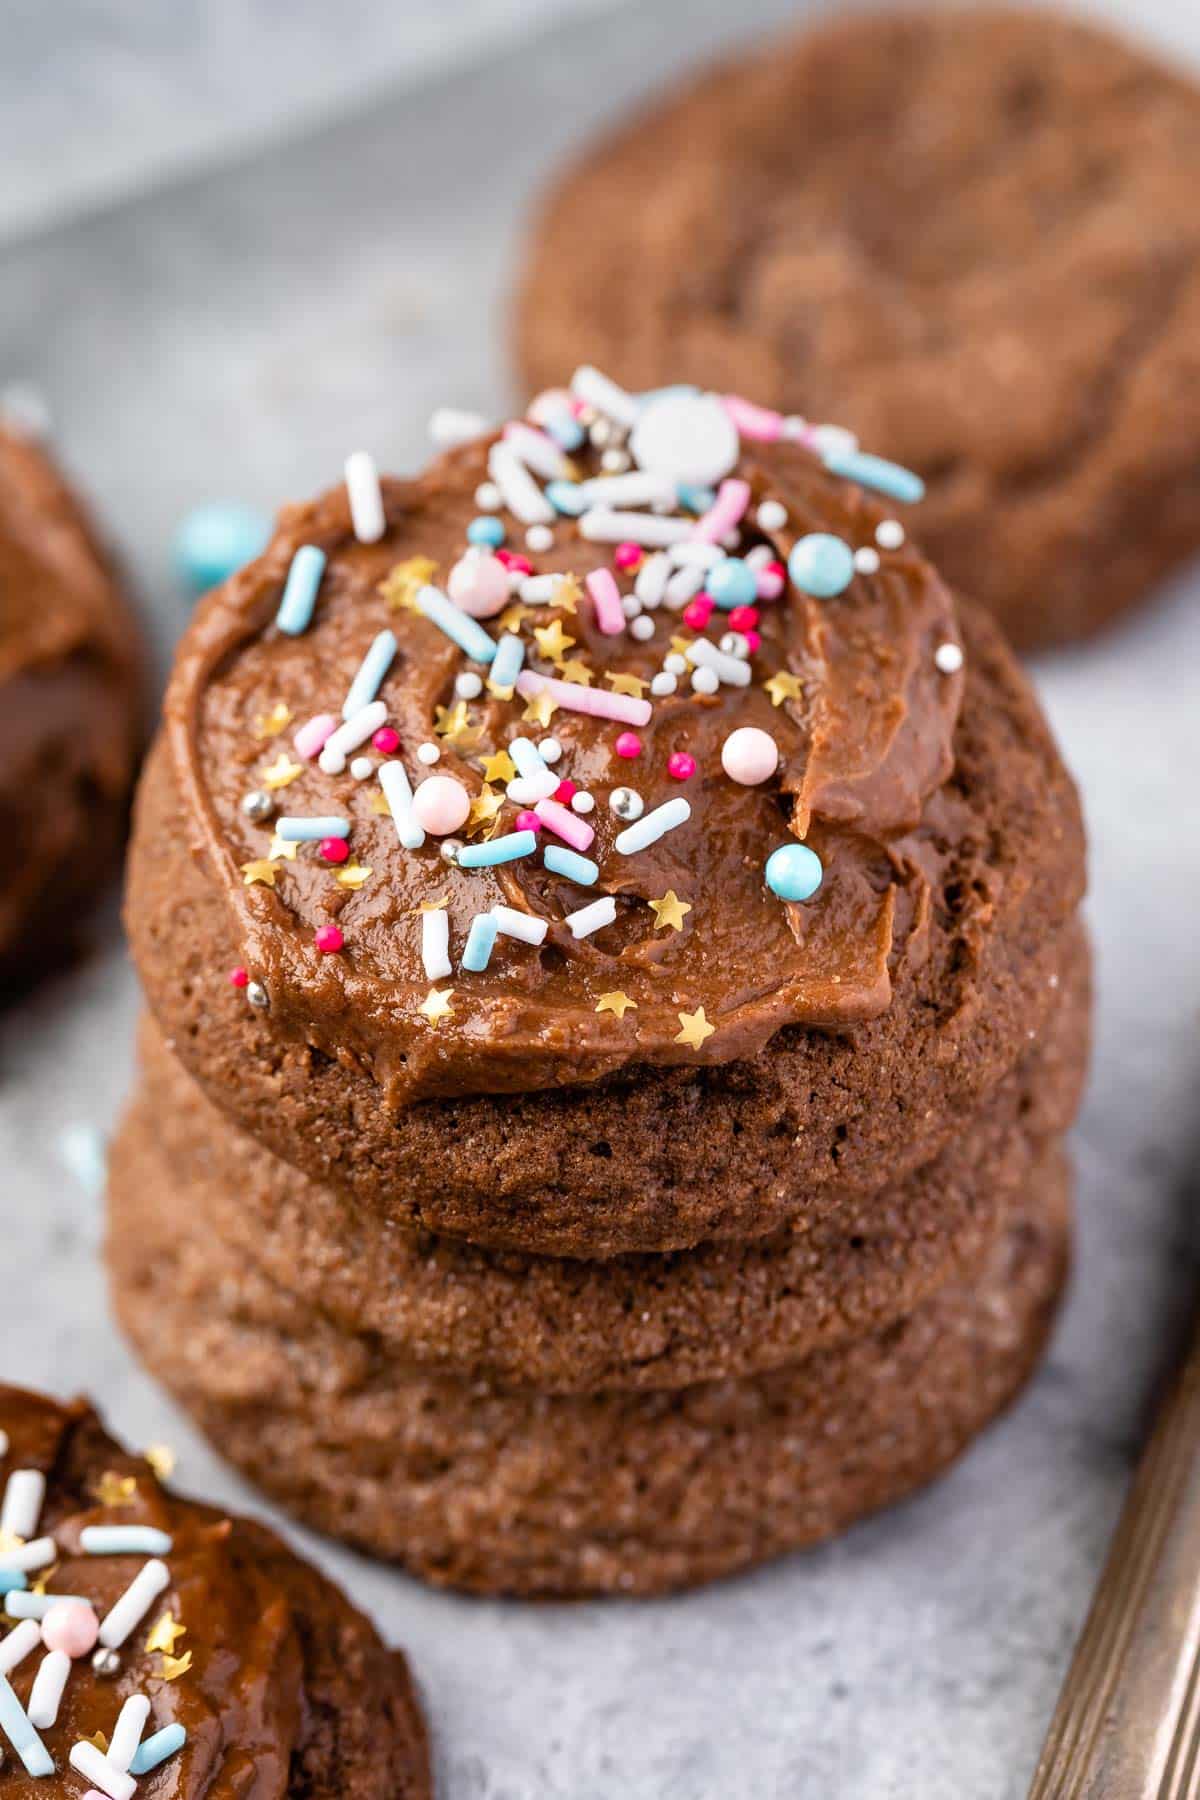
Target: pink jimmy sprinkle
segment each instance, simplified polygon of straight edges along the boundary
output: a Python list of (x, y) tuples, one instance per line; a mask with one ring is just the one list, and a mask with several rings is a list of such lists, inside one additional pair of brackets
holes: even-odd
[(748, 483), (735, 477), (721, 482), (714, 505), (697, 520), (693, 533), (695, 539), (716, 544), (738, 526), (746, 511), (750, 498), (750, 488)]
[(771, 409), (764, 408), (736, 395), (725, 395), (722, 402), (741, 436), (761, 441), (772, 442), (777, 440), (783, 435), (784, 423), (783, 415)]
[(597, 625), (602, 633), (612, 636), (622, 634), (626, 623), (620, 595), (613, 573), (604, 567), (593, 571), (586, 578), (586, 585), (594, 606)]
[(319, 714), (312, 718), (295, 733), (293, 741), (297, 753), (305, 760), (311, 760), (318, 755), (327, 740), (338, 726), (339, 720), (331, 714)]
[(531, 698), (542, 693), (548, 693), (563, 709), (638, 727), (645, 726), (651, 718), (652, 708), (649, 701), (639, 697), (619, 694), (605, 690), (591, 689), (579, 684), (541, 675), (535, 671), (525, 670), (518, 678), (516, 686), (523, 698)]
[(542, 823), (553, 833), (579, 852), (586, 852), (593, 842), (595, 835), (593, 828), (583, 819), (552, 799), (546, 799), (538, 802), (535, 810)]

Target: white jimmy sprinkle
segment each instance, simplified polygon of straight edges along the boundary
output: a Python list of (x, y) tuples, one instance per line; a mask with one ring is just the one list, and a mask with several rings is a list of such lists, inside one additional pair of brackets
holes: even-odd
[(21, 1545), (0, 1550), (0, 1569), (27, 1572), (48, 1566), (57, 1559), (57, 1547), (53, 1538), (49, 1536), (43, 1536), (28, 1541)]
[(681, 518), (612, 510), (605, 508), (594, 508), (583, 514), (579, 522), (580, 534), (589, 541), (605, 543), (629, 541), (645, 547), (669, 546), (682, 541), (690, 534), (690, 522)]
[(489, 452), (488, 471), (499, 490), (509, 511), (524, 524), (552, 524), (557, 517), (556, 511), (510, 446), (502, 441), (492, 445)]
[(170, 1577), (166, 1564), (158, 1559), (152, 1559), (144, 1564), (132, 1581), (104, 1618), (99, 1628), (99, 1642), (106, 1648), (119, 1648), (144, 1617), (156, 1597), (169, 1585)]
[(576, 398), (625, 427), (631, 427), (638, 417), (638, 403), (629, 392), (591, 365), (581, 365), (571, 377), (570, 388)]
[(375, 700), (364, 706), (334, 731), (326, 741), (319, 755), (319, 766), (323, 772), (333, 775), (342, 773), (346, 766), (349, 752), (359, 748), (385, 723), (387, 716), (386, 702)]
[(576, 939), (581, 939), (614, 922), (616, 915), (616, 899), (611, 896), (605, 896), (566, 916), (564, 921)]
[(119, 1769), (89, 1741), (81, 1740), (72, 1747), (69, 1757), (70, 1762), (93, 1786), (112, 1800), (131, 1800), (136, 1790), (135, 1779), (125, 1771)]
[(108, 1758), (113, 1767), (122, 1771), (128, 1771), (141, 1740), (145, 1725), (151, 1709), (149, 1698), (142, 1694), (133, 1694), (125, 1701), (113, 1730), (108, 1751)]
[(492, 908), (492, 915), (501, 934), (535, 946), (542, 943), (548, 931), (548, 922), (507, 906), (499, 905)]
[(45, 1477), (41, 1471), (33, 1469), (17, 1469), (12, 1472), (6, 1484), (3, 1502), (0, 1506), (0, 1532), (28, 1540), (36, 1534), (45, 1492)]
[(670, 831), (685, 823), (691, 816), (691, 804), (681, 796), (666, 802), (644, 815), (615, 838), (615, 848), (620, 854), (627, 855), (636, 853), (646, 848)]
[(514, 422), (504, 428), (504, 441), (527, 468), (544, 480), (571, 479), (572, 465), (560, 447), (547, 435), (524, 423)]
[(452, 973), (452, 966), (449, 956), (449, 923), (447, 911), (442, 907), (422, 913), (422, 961), (425, 974), (429, 980), (434, 981), (447, 977)]
[(33, 1619), (25, 1619), (0, 1642), (0, 1675), (6, 1676), (20, 1664), (41, 1642), (39, 1626)]
[(447, 407), (439, 407), (431, 416), (429, 423), (429, 433), (434, 443), (441, 448), (451, 448), (484, 435), (490, 430), (490, 422), (482, 414), (470, 410)]
[(345, 464), (345, 482), (350, 506), (352, 523), (356, 538), (363, 543), (376, 543), (384, 534), (386, 523), (379, 477), (373, 458), (365, 451), (356, 451), (348, 457)]
[(416, 821), (412, 811), (413, 791), (402, 762), (391, 760), (382, 764), (379, 769), (379, 781), (395, 824), (399, 840), (405, 849), (414, 850), (421, 848), (425, 841), (425, 832)]
[(710, 668), (720, 679), (731, 685), (747, 686), (751, 679), (750, 664), (744, 659), (730, 655), (713, 645), (709, 639), (697, 638), (688, 648), (688, 654), (692, 662), (698, 666)]
[(673, 507), (677, 504), (677, 492), (675, 483), (662, 475), (639, 470), (620, 474), (594, 477), (579, 484), (577, 492), (587, 507), (605, 506), (614, 508), (662, 505)]
[(127, 1553), (138, 1553), (154, 1556), (163, 1556), (169, 1553), (174, 1545), (170, 1535), (156, 1528), (144, 1525), (101, 1525), (84, 1527), (80, 1533), (80, 1543), (86, 1553), (96, 1555), (109, 1555)]
[(71, 1667), (71, 1659), (63, 1650), (52, 1650), (44, 1657), (38, 1667), (30, 1693), (28, 1713), (31, 1724), (40, 1729), (52, 1727), (56, 1723), (63, 1693)]
[(644, 560), (635, 580), (635, 593), (644, 606), (654, 610), (661, 603), (671, 571), (671, 565), (665, 553), (656, 552)]

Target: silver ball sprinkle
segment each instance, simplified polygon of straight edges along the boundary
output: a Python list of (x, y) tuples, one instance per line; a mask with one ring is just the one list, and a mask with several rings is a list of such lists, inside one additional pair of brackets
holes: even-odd
[(264, 1010), (269, 1007), (269, 997), (266, 987), (257, 981), (252, 981), (247, 984), (245, 991), (248, 1004), (257, 1009)]
[(241, 812), (253, 822), (260, 823), (270, 818), (274, 811), (275, 804), (270, 793), (261, 789), (248, 791), (241, 799)]
[(609, 806), (615, 816), (625, 821), (632, 821), (638, 819), (644, 811), (644, 802), (640, 794), (634, 789), (623, 786), (613, 790), (609, 797)]
[(739, 658), (745, 658), (749, 652), (748, 640), (743, 634), (736, 631), (729, 631), (724, 634), (719, 641), (719, 647), (722, 652), (728, 655)]
[(452, 837), (447, 837), (442, 840), (439, 846), (439, 853), (443, 861), (451, 865), (456, 865), (458, 854), (464, 846), (462, 840)]
[(120, 1672), (121, 1659), (117, 1649), (101, 1646), (94, 1653), (91, 1660), (93, 1670), (100, 1679), (112, 1679)]

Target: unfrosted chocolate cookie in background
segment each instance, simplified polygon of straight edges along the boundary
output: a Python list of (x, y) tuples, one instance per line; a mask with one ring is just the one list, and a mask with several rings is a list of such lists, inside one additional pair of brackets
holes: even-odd
[(1123, 613), (1200, 546), (1200, 259), (1194, 174), (1200, 163), (1200, 94), (1191, 81), (1096, 27), (1045, 11), (985, 7), (896, 11), (824, 23), (658, 97), (583, 152), (542, 204), (522, 267), (515, 322), (521, 378), (536, 390), (586, 358), (638, 390), (687, 379), (747, 395), (816, 421), (833, 419), (925, 477), (927, 492), (911, 528), (944, 575), (987, 604), (1023, 650), (1076, 640)]
[(164, 1219), (133, 1187), (113, 1195), (114, 1298), (120, 1320), (141, 1354), (226, 1456), (299, 1518), (369, 1551), (398, 1561), (438, 1585), (517, 1594), (653, 1593), (702, 1582), (820, 1540), (931, 1480), (1021, 1388), (1043, 1349), (1068, 1261), (1068, 1176), (1061, 1150), (1049, 1150), (984, 1266), (967, 1282), (951, 1281), (892, 1326), (766, 1374), (663, 1391), (559, 1396), (413, 1373), (396, 1363), (374, 1333), (349, 1333), (314, 1314), (299, 1318), (293, 1296), (184, 1212)]
[(373, 1208), (311, 1180), (262, 1148), (209, 1103), (148, 1020), (141, 1035), (142, 1084), (110, 1152), (111, 1254), (124, 1282), (136, 1286), (147, 1222), (180, 1226), (246, 1258), (292, 1296), (298, 1333), (316, 1316), (345, 1332), (374, 1336), (399, 1368), (568, 1393), (615, 1389), (663, 1389), (768, 1370), (891, 1324), (939, 1287), (979, 1270), (1052, 1139), (1067, 1129), (1077, 1109), (1086, 1060), (1090, 1000), (1086, 946), (1080, 936), (1065, 969), (1057, 1005), (1037, 1040), (940, 1157), (898, 1183), (849, 1201), (820, 1223), (798, 1222), (751, 1244), (714, 1245), (678, 1254), (579, 1262), (490, 1251), (398, 1227)]
[[(727, 562), (730, 585), (774, 579), (824, 553), (837, 562), (836, 592), (788, 591), (739, 610), (636, 596), (653, 556), (611, 541), (606, 505), (564, 511), (529, 534), (537, 545), (489, 617), (478, 667), (414, 599), (421, 581), (504, 580), (500, 558), (467, 547), (469, 529), (526, 537), (503, 509), (475, 519), (492, 467), (524, 437), (465, 445), (412, 482), (383, 483), (380, 538), (357, 542), (344, 489), (285, 513), (269, 551), (202, 604), (182, 645), (137, 811), (125, 913), (147, 1000), (176, 1052), (220, 1109), (280, 1155), (398, 1221), (493, 1246), (576, 1257), (670, 1250), (717, 1238), (749, 1238), (902, 1176), (931, 1157), (1004, 1073), (1048, 1012), (1085, 874), (1076, 794), (1030, 689), (988, 620), (957, 600), (907, 541), (894, 506), (825, 471), (807, 446), (760, 442), (704, 398), (725, 498), (741, 499), (740, 552), (727, 557), (704, 540), (702, 518), (628, 512), (617, 529)], [(376, 700), (388, 749), (325, 767), (304, 741), (384, 640), (388, 657)], [(406, 849), (379, 780), (401, 760), (418, 794), (433, 781), (468, 810), (451, 863), (432, 830)], [(518, 739), (571, 798), (532, 835), (511, 749)], [(293, 634), (274, 623), (293, 565), (325, 558), (308, 628)], [(763, 874), (775, 849), (817, 862), (822, 885), (806, 902), (781, 898)], [(737, 729), (771, 745), (776, 770), (748, 783), (726, 773), (725, 742)], [(557, 484), (602, 497), (609, 464), (587, 444), (568, 457), (550, 448), (579, 480)], [(500, 636), (519, 644), (518, 692), (483, 682)], [(448, 938), (440, 977), (423, 967), (427, 910), (444, 913)], [(505, 923), (481, 970), (463, 964), (472, 928), (493, 930), (498, 905)], [(331, 849), (285, 837), (316, 817), (345, 835)], [(636, 811), (684, 817), (635, 850)], [(592, 582), (611, 582), (620, 624), (601, 621)], [(629, 439), (653, 466), (660, 418)], [(529, 839), (514, 861), (481, 862), (519, 839)]]
[[(134, 1790), (158, 1800), (199, 1800), (252, 1792), (260, 1800), (427, 1800), (431, 1793), (426, 1735), (404, 1657), (384, 1647), (373, 1627), (332, 1585), (264, 1526), (179, 1497), (164, 1487), (147, 1461), (122, 1451), (84, 1401), (66, 1404), (8, 1386), (0, 1387), (5, 1536), (0, 1552), (10, 1630), (0, 1644), (0, 1657), (25, 1724), (21, 1750), (7, 1746), (0, 1786), (16, 1800), (89, 1787), (120, 1798)], [(55, 1595), (79, 1597), (84, 1604), (54, 1605)]]
[(5, 847), (0, 876), (0, 997), (14, 991), (71, 947), (105, 878), (114, 873), (124, 836), (129, 798), (144, 726), (139, 648), (132, 619), (110, 562), (87, 516), (40, 444), (0, 423), (0, 839)]

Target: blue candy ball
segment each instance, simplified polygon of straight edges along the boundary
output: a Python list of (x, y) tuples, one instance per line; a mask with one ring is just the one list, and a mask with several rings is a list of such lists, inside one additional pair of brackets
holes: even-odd
[(479, 516), (472, 520), (468, 526), (466, 536), (471, 544), (495, 549), (503, 544), (506, 535), (503, 523), (497, 517)]
[(719, 608), (729, 611), (738, 606), (753, 604), (757, 595), (757, 579), (753, 568), (740, 558), (727, 557), (713, 566), (707, 573), (704, 587)]
[(198, 595), (218, 585), (262, 552), (271, 536), (270, 518), (253, 508), (236, 502), (216, 502), (198, 506), (186, 515), (177, 530), (174, 547), (175, 562), (181, 579), (190, 592)]
[(793, 584), (803, 592), (819, 598), (828, 598), (840, 594), (849, 586), (854, 574), (853, 551), (844, 541), (830, 534), (816, 533), (801, 538), (792, 549), (788, 563), (788, 572)]
[(765, 865), (765, 879), (770, 889), (782, 899), (791, 902), (802, 902), (811, 898), (820, 887), (823, 877), (823, 869), (819, 857), (803, 843), (793, 842), (780, 847), (771, 854)]

